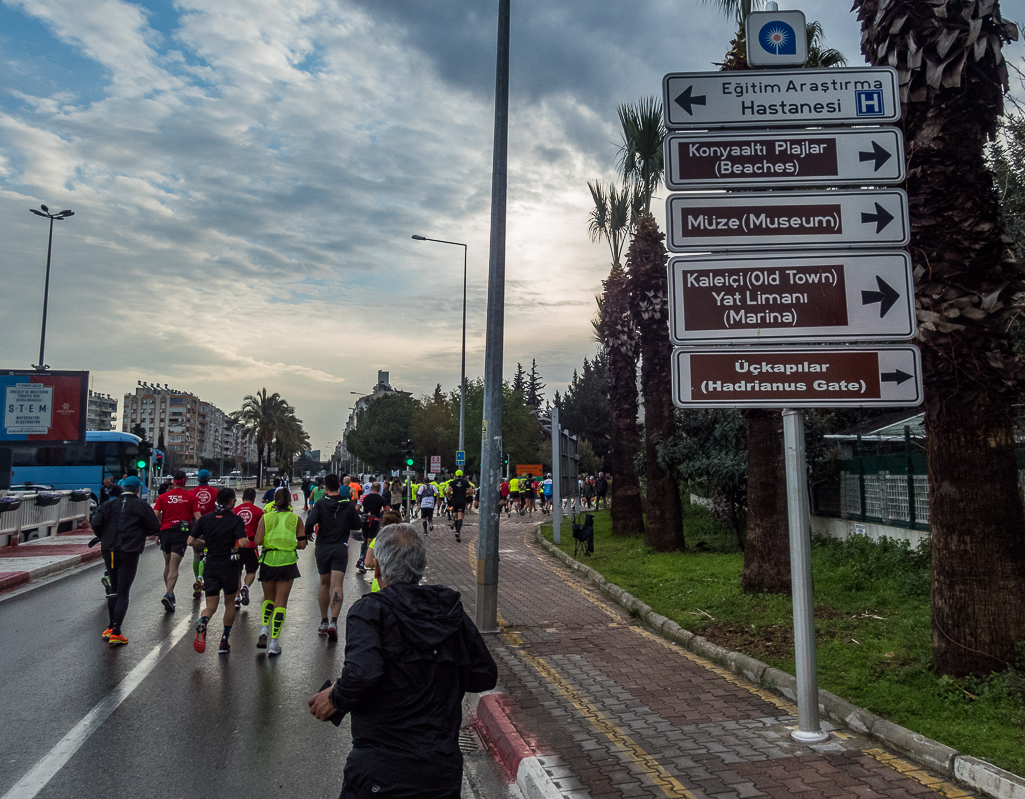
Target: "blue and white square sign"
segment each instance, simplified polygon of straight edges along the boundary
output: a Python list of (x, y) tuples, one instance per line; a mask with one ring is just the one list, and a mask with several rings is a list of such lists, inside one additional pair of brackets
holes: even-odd
[(747, 63), (753, 67), (770, 67), (801, 66), (806, 62), (808, 55), (805, 14), (800, 11), (776, 11), (751, 12), (746, 21)]

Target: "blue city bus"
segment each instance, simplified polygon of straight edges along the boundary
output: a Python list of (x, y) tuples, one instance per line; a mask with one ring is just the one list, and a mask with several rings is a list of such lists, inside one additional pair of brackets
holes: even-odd
[[(138, 455), (140, 438), (131, 434), (113, 431), (87, 431), (85, 444), (62, 444), (42, 443), (38, 446), (21, 446), (12, 448), (12, 490), (18, 490), (27, 484), (44, 485), (56, 490), (90, 489), (94, 502), (98, 501), (103, 480), (109, 476), (116, 482), (126, 473), (138, 472)], [(148, 475), (139, 474), (145, 482)]]

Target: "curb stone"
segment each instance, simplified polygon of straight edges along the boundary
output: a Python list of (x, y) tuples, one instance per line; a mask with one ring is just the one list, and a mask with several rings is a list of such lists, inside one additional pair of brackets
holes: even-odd
[[(819, 689), (819, 708), (825, 717), (854, 731), (875, 738), (918, 764), (925, 766), (966, 787), (996, 799), (1025, 799), (1025, 779), (979, 759), (963, 754), (952, 748), (886, 720), (852, 704), (830, 692)], [(539, 523), (535, 530), (535, 539), (544, 550), (573, 570), (584, 573), (602, 594), (613, 600), (628, 612), (637, 615), (659, 635), (756, 684), (773, 691), (796, 703), (797, 699), (796, 677), (743, 654), (728, 650), (683, 629), (675, 622), (657, 613), (617, 585), (604, 579), (591, 567), (586, 567), (543, 537)]]
[(505, 704), (511, 701), (507, 695), (497, 692), (492, 692), (480, 695), (465, 695), (464, 700), (465, 709), (473, 724), (478, 728), (489, 743), (493, 753), (508, 775), (516, 784), (526, 799), (562, 799), (563, 795), (536, 755), (518, 733), (508, 716)]

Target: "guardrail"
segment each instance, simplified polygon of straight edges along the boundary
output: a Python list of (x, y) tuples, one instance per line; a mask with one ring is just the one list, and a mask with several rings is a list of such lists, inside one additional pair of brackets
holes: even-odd
[[(251, 488), (256, 488), (258, 484), (258, 477), (233, 477), (227, 476), (219, 479), (210, 481), (210, 485), (216, 487), (229, 487), (237, 489)], [(197, 477), (188, 477), (186, 481), (186, 488), (191, 488), (200, 485)]]
[[(21, 504), (16, 509), (0, 512), (0, 546), (16, 544), (20, 542), (56, 535), (58, 527), (61, 523), (85, 520), (90, 512), (90, 504), (89, 500), (73, 502), (71, 498), (74, 491), (54, 491), (37, 493), (9, 492), (6, 498), (20, 500)], [(43, 502), (57, 496), (61, 498), (54, 504), (38, 504), (41, 497)], [(0, 500), (0, 504), (6, 504)]]

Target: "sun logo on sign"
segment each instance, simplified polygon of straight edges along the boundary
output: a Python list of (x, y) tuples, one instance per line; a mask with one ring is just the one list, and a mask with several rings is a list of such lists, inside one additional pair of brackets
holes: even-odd
[(777, 20), (768, 23), (762, 27), (759, 33), (759, 43), (764, 49), (777, 55), (791, 55), (796, 54), (796, 38), (793, 28), (786, 24)]

